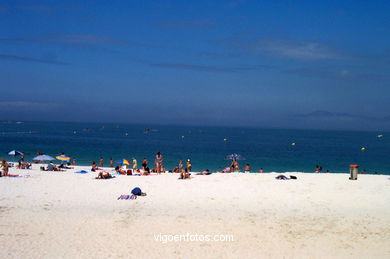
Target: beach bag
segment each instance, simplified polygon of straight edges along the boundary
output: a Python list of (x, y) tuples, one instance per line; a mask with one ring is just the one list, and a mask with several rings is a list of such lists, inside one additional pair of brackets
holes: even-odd
[(141, 189), (139, 187), (135, 187), (131, 192), (133, 195), (140, 196), (146, 196), (146, 193), (143, 193)]
[(133, 194), (138, 196), (141, 195), (142, 192), (140, 188), (139, 187), (135, 187), (131, 192)]

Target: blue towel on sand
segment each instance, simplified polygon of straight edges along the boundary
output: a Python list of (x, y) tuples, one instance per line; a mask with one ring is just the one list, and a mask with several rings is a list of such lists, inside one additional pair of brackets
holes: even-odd
[(74, 173), (85, 174), (89, 172), (86, 171), (82, 170), (81, 171), (77, 171)]

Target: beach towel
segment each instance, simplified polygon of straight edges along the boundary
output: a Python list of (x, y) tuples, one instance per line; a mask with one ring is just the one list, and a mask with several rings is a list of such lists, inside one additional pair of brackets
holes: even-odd
[(75, 173), (82, 174), (84, 174), (89, 173), (87, 171), (83, 170), (74, 172)]
[(121, 200), (129, 200), (129, 199), (133, 200), (137, 198), (137, 196), (133, 194), (131, 195), (121, 194), (123, 195), (121, 195), (116, 199)]
[(9, 174), (6, 176), (11, 177), (23, 177), (17, 174)]

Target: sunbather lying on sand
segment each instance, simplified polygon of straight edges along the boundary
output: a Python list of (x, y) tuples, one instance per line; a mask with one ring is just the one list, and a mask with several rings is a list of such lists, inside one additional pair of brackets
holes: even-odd
[(207, 168), (205, 171), (198, 173), (195, 174), (197, 175), (210, 175), (211, 173)]
[(103, 172), (99, 172), (98, 177), (97, 175), (96, 179), (107, 179), (112, 178), (112, 176), (109, 172), (105, 171), (101, 171)]
[(229, 167), (226, 168), (221, 171), (216, 172), (218, 173), (231, 173), (231, 168)]

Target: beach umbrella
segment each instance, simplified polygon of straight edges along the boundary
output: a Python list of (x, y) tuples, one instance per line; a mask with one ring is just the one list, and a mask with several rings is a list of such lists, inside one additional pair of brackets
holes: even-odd
[(52, 157), (47, 155), (40, 155), (35, 157), (34, 156), (33, 160), (42, 161), (52, 161), (56, 159)]
[(71, 158), (65, 155), (60, 155), (55, 157), (57, 158), (55, 159), (62, 161), (69, 161)]
[(117, 161), (117, 163), (126, 165), (130, 165), (130, 162), (129, 161), (125, 159), (120, 159), (122, 160)]
[(13, 150), (9, 152), (8, 151), (8, 155), (13, 156), (18, 156), (24, 154), (22, 152), (14, 150)]
[(230, 154), (226, 156), (225, 159), (226, 160), (236, 160), (234, 161), (241, 160), (245, 160), (245, 159), (242, 155), (238, 154)]

